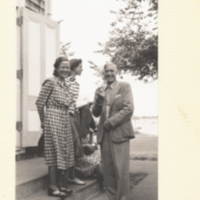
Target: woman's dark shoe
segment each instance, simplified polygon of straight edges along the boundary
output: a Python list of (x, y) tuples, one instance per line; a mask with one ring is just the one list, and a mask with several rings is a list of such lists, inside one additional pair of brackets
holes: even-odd
[(48, 196), (61, 197), (67, 197), (68, 195), (67, 194), (63, 192), (58, 189), (54, 190), (50, 188), (48, 188), (48, 192), (47, 190)]
[(71, 195), (73, 192), (74, 191), (66, 187), (61, 187), (60, 190), (61, 191), (67, 194)]

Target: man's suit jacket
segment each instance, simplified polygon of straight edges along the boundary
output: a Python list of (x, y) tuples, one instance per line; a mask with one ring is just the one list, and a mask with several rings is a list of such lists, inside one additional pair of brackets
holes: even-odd
[[(110, 104), (109, 117), (108, 119), (111, 126), (110, 132), (112, 141), (118, 143), (129, 140), (130, 139), (135, 137), (131, 121), (131, 118), (134, 110), (132, 92), (131, 87), (128, 83), (116, 81), (113, 91), (114, 95), (111, 96)], [(102, 140), (104, 132), (105, 132), (103, 126), (104, 123), (106, 119), (106, 103), (105, 98), (102, 104), (98, 104), (97, 100), (96, 102), (97, 96), (97, 89), (95, 93), (94, 104), (93, 109), (92, 111), (95, 117), (99, 117), (100, 115), (100, 118), (97, 131), (97, 140), (98, 144), (100, 144)]]

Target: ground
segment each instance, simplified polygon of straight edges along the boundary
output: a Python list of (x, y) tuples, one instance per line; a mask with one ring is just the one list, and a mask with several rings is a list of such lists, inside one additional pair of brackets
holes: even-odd
[[(157, 132), (154, 131), (157, 129), (157, 122), (158, 121), (154, 122), (153, 121), (148, 123), (148, 127), (152, 130), (148, 130), (148, 128), (144, 129), (140, 129), (139, 124), (141, 125), (144, 120), (142, 119), (137, 125), (136, 130), (135, 139), (130, 140), (130, 154), (132, 159), (130, 161), (130, 172), (132, 173), (139, 174), (143, 173), (147, 174), (147, 176), (131, 189), (131, 196), (130, 200), (157, 200), (158, 198), (158, 161), (157, 163), (158, 157), (158, 141)], [(108, 200), (108, 199), (105, 192), (101, 192), (100, 194), (93, 198), (91, 199), (94, 200)], [(147, 133), (145, 134), (139, 133), (139, 130), (147, 130), (143, 132)], [(153, 129), (150, 128), (153, 127)], [(154, 130), (153, 132), (151, 131)]]
[[(130, 161), (130, 172), (135, 173), (147, 173), (147, 176), (142, 180), (135, 186), (131, 189), (131, 195), (130, 200), (157, 200), (158, 198), (158, 174), (157, 167), (158, 169), (157, 162), (158, 161), (144, 161), (132, 160), (134, 161)], [(108, 199), (105, 192), (101, 192), (100, 194), (91, 199), (92, 200), (108, 200)]]

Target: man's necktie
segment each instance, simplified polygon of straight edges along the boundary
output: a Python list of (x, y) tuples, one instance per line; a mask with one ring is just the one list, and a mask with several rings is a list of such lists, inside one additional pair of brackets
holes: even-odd
[(110, 105), (110, 85), (106, 90), (106, 119), (110, 118), (109, 117)]

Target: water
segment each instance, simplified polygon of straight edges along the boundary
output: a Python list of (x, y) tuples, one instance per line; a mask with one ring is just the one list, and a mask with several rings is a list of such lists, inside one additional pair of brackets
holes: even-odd
[(157, 131), (158, 125), (157, 118), (141, 118), (137, 119), (132, 119), (132, 123), (135, 131), (138, 131), (140, 133), (156, 136), (158, 135), (158, 129)]

